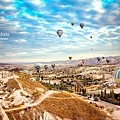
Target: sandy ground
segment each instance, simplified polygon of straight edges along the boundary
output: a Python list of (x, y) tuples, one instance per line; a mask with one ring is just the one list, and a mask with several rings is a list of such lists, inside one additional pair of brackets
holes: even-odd
[[(107, 115), (111, 116), (114, 120), (120, 120), (120, 106), (116, 105), (106, 102), (99, 100), (100, 101), (87, 100), (87, 99), (84, 101), (95, 103), (100, 106), (104, 106), (103, 112), (104, 110), (106, 113), (106, 110), (110, 109), (108, 110), (112, 110), (114, 111), (110, 114)], [(82, 98), (84, 99), (83, 96)]]
[[(98, 104), (99, 105), (104, 106), (106, 110), (108, 109), (112, 109), (113, 111), (111, 115), (113, 119), (114, 117), (114, 120), (120, 120), (120, 106), (116, 105), (106, 102), (100, 100), (98, 101), (92, 101), (93, 102)], [(97, 93), (101, 93), (101, 90), (97, 90), (93, 91), (89, 91), (89, 93), (95, 93), (93, 94)], [(115, 93), (120, 93), (120, 88), (115, 88), (112, 90), (114, 90)], [(109, 93), (111, 92), (109, 91), (113, 89), (110, 89), (106, 89), (106, 92)], [(91, 102), (90, 100), (86, 100), (89, 102)]]
[(2, 120), (9, 120), (5, 112), (2, 108), (0, 104), (0, 116), (2, 116)]
[[(120, 88), (116, 88), (114, 89), (113, 89), (115, 93), (120, 93)], [(110, 93), (110, 90), (112, 89), (107, 89), (107, 92)]]
[[(120, 93), (120, 88), (116, 88), (112, 89), (106, 89), (106, 92), (109, 93), (110, 93), (110, 90), (114, 90), (115, 93)], [(101, 90), (92, 90), (92, 92), (89, 88), (88, 92), (92, 94), (92, 93), (96, 94), (94, 93), (98, 94), (96, 93), (101, 93)], [(104, 92), (104, 89), (103, 90)]]
[(97, 104), (105, 107), (107, 111), (107, 109), (112, 109), (113, 111), (111, 115), (113, 119), (114, 118), (116, 120), (120, 120), (120, 106), (116, 105), (106, 102), (100, 100), (95, 102), (97, 103)]

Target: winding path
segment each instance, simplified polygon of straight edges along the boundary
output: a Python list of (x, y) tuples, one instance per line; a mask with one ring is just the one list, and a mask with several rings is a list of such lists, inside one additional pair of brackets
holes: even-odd
[(48, 91), (39, 98), (33, 103), (26, 105), (28, 104), (24, 105), (23, 105), (19, 107), (9, 109), (5, 109), (5, 112), (8, 112), (18, 110), (24, 109), (30, 107), (36, 106), (46, 99), (46, 98), (50, 97), (51, 94), (58, 92), (59, 91), (54, 91), (50, 90)]
[(0, 104), (0, 118), (2, 118), (2, 120), (9, 120), (9, 119), (6, 114), (2, 107), (1, 106)]

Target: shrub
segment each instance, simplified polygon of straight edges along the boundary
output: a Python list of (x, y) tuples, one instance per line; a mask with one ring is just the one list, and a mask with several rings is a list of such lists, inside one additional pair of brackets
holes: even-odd
[(96, 96), (94, 96), (94, 101), (98, 101), (98, 97)]

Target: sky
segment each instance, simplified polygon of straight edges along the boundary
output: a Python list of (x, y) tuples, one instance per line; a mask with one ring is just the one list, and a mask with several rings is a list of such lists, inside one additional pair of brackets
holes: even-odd
[[(68, 56), (72, 56), (72, 60), (76, 60), (95, 57), (101, 57), (116, 56), (120, 55), (120, 0), (0, 0), (0, 62), (45, 62), (61, 60), (69, 60)], [(57, 31), (62, 29), (63, 33), (61, 37), (58, 36)], [(84, 24), (83, 28), (80, 27), (80, 23)], [(74, 24), (73, 26), (71, 25), (72, 21)], [(92, 38), (89, 37), (92, 36)]]

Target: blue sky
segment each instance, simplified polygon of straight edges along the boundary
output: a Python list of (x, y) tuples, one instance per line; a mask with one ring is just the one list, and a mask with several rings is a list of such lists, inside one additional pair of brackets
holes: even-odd
[[(119, 0), (0, 0), (0, 62), (36, 62), (40, 61), (47, 62), (57, 60), (68, 60), (68, 57), (70, 56), (74, 57), (71, 59), (80, 59), (96, 57), (103, 57), (120, 55), (120, 4)], [(62, 37), (58, 37), (57, 32), (60, 28), (63, 32)], [(80, 27), (80, 23), (84, 23), (84, 27), (82, 30)], [(74, 22), (74, 26), (71, 25), (71, 22)], [(92, 38), (89, 37), (92, 36)]]

